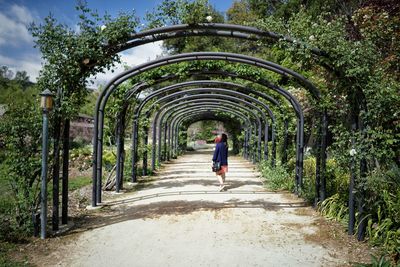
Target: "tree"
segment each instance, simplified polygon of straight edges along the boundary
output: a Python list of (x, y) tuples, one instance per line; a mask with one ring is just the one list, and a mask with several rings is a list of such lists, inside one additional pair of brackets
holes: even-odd
[(1, 204), (1, 216), (0, 221), (2, 222), (0, 234), (1, 239), (7, 239), (14, 238), (14, 235), (28, 234), (31, 230), (32, 223), (31, 216), (36, 211), (39, 201), (39, 189), (38, 185), (41, 168), (40, 150), (41, 142), (41, 114), (39, 109), (38, 98), (39, 98), (37, 89), (33, 87), (26, 88), (24, 83), (12, 80), (7, 82), (3, 88), (0, 88), (2, 92), (0, 102), (6, 105), (6, 113), (0, 117), (0, 142), (2, 146), (0, 154), (0, 181), (3, 191), (0, 201), (8, 204)]
[(14, 80), (20, 83), (24, 84), (28, 84), (29, 82), (29, 76), (28, 76), (26, 71), (17, 71), (15, 75)]
[[(58, 183), (60, 171), (60, 140), (63, 135), (63, 160), (63, 179), (68, 180), (69, 142), (69, 131), (70, 119), (79, 112), (80, 107), (85, 103), (88, 93), (86, 89), (89, 77), (111, 69), (116, 62), (121, 62), (118, 53), (120, 44), (128, 40), (135, 31), (138, 21), (133, 12), (127, 13), (120, 13), (118, 18), (113, 18), (107, 14), (102, 17), (96, 12), (89, 9), (83, 1), (78, 3), (76, 8), (79, 14), (78, 30), (72, 29), (64, 24), (60, 24), (52, 15), (46, 17), (43, 24), (32, 24), (29, 29), (35, 39), (35, 44), (40, 50), (45, 63), (39, 75), (37, 83), (39, 90), (49, 89), (56, 94), (55, 105), (52, 118), (53, 132), (53, 156), (52, 167), (54, 188), (58, 188)], [(53, 190), (53, 199), (58, 199), (58, 190)], [(53, 214), (53, 218), (58, 218), (58, 214)], [(59, 224), (57, 219), (54, 225)]]
[[(164, 0), (156, 9), (146, 15), (146, 19), (150, 28), (159, 27), (165, 25), (187, 24), (206, 23), (210, 22), (217, 23), (223, 23), (224, 19), (223, 15), (213, 8), (211, 4), (206, 0), (194, 0), (196, 1), (182, 0), (175, 1), (173, 0)], [(217, 37), (212, 37), (207, 36), (203, 37), (189, 37), (176, 39), (164, 40), (163, 45), (169, 54), (177, 54), (186, 52), (205, 51), (222, 51), (229, 47), (229, 43)]]

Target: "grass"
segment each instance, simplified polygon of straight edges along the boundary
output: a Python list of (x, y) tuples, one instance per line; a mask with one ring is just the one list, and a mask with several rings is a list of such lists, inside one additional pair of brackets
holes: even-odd
[(87, 176), (79, 176), (72, 179), (69, 179), (69, 186), (68, 184), (69, 191), (73, 191), (79, 189), (83, 187), (91, 184), (92, 182), (92, 178)]
[(16, 245), (6, 242), (0, 242), (0, 266), (9, 267), (33, 266), (27, 262), (29, 261), (21, 262), (23, 261), (16, 261), (12, 259), (9, 257), (7, 252), (11, 251), (16, 249)]

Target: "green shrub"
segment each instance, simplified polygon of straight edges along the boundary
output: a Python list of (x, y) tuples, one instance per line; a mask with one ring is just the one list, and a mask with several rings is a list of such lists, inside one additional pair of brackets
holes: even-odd
[(378, 258), (373, 255), (371, 255), (371, 263), (367, 264), (357, 264), (354, 266), (359, 267), (388, 267), (395, 266), (391, 264), (390, 260), (389, 260), (383, 255)]
[(338, 193), (341, 200), (345, 201), (348, 199), (348, 192), (350, 177), (350, 173), (348, 169), (343, 169), (337, 162), (334, 158), (327, 160), (326, 171), (327, 194), (327, 196), (331, 196)]
[(268, 161), (262, 161), (259, 166), (259, 168), (265, 181), (268, 188), (274, 190), (286, 190), (293, 191), (294, 189), (294, 176), (289, 174), (283, 166), (279, 165), (278, 164), (275, 168), (271, 167), (271, 163)]
[(381, 198), (371, 211), (377, 211), (367, 215), (365, 219), (368, 219), (366, 231), (368, 240), (374, 245), (379, 245), (384, 247), (386, 252), (395, 257), (400, 257), (400, 190), (398, 187), (396, 195), (386, 190), (381, 191)]
[(345, 225), (346, 223), (347, 225), (348, 217), (348, 210), (347, 203), (343, 200), (340, 198), (339, 194), (334, 194), (333, 196), (329, 197), (322, 202), (318, 203), (318, 210), (326, 217), (330, 219), (333, 219), (340, 222)]
[(301, 193), (302, 197), (306, 199), (309, 202), (313, 202), (316, 197), (315, 187), (316, 171), (316, 158), (314, 157), (309, 157), (303, 161), (303, 183)]
[(103, 153), (102, 157), (105, 169), (108, 171), (112, 171), (111, 170), (116, 163), (117, 158), (116, 157), (116, 153), (114, 151), (110, 150), (104, 150)]
[(77, 168), (79, 171), (83, 171), (88, 169), (91, 168), (92, 164), (92, 149), (89, 145), (85, 147), (78, 148), (70, 150), (70, 166), (73, 167)]

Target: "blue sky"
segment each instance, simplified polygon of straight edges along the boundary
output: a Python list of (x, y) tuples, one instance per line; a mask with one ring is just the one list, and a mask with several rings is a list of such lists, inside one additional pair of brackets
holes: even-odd
[[(35, 81), (41, 67), (41, 59), (39, 51), (33, 47), (34, 44), (33, 39), (27, 29), (27, 26), (32, 22), (41, 23), (45, 17), (52, 13), (55, 18), (60, 22), (67, 24), (73, 28), (76, 24), (78, 15), (75, 9), (76, 1), (71, 0), (67, 1), (55, 0), (13, 0), (15, 1), (0, 0), (0, 66), (6, 65), (15, 72), (18, 70), (26, 70), (32, 81)], [(97, 10), (101, 16), (106, 12), (113, 16), (117, 16), (118, 12), (134, 10), (139, 18), (143, 17), (146, 11), (150, 11), (163, 1), (161, 0), (87, 0), (89, 8)], [(130, 65), (136, 65), (154, 58), (162, 52), (160, 42), (150, 44), (125, 52), (121, 55), (124, 63)], [(208, 0), (218, 11), (225, 12), (232, 4), (233, 0)], [(98, 75), (96, 82), (101, 84), (116, 74), (107, 73)], [(122, 70), (123, 66), (117, 66), (116, 71)]]

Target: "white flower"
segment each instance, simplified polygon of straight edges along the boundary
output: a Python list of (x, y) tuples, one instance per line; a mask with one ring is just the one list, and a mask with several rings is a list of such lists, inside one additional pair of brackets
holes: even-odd
[(314, 41), (315, 40), (315, 36), (313, 35), (312, 34), (309, 38), (310, 41)]
[(357, 153), (355, 149), (354, 148), (349, 151), (350, 156), (355, 156)]
[(103, 25), (100, 27), (101, 31), (103, 31), (107, 28), (105, 27), (107, 26)]
[(210, 15), (206, 17), (206, 20), (209, 22), (211, 22), (213, 18), (212, 19), (212, 15), (211, 17)]

